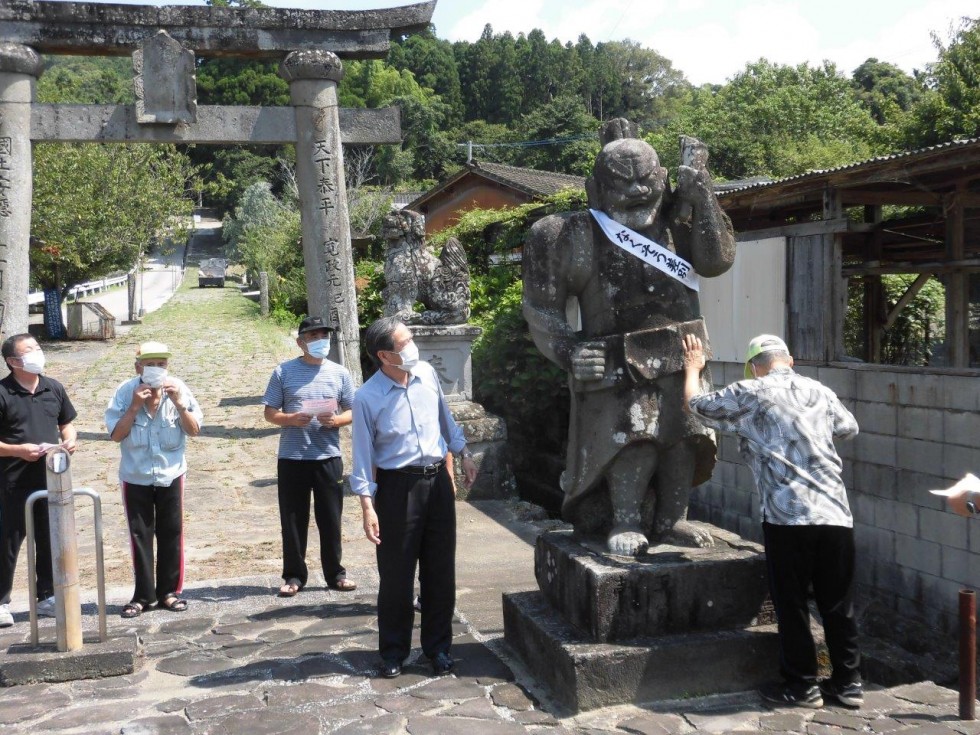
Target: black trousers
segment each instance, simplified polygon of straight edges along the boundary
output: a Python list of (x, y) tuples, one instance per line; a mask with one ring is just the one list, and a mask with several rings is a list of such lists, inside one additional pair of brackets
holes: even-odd
[(319, 533), (321, 564), (325, 581), (329, 586), (346, 577), (346, 571), (342, 564), (341, 529), (343, 503), (342, 460), (338, 457), (321, 460), (278, 459), (278, 496), (283, 548), (283, 567), (282, 576), (284, 580), (298, 579), (301, 587), (307, 585), (308, 575), (306, 556), (312, 490), (315, 519)]
[(421, 619), (421, 644), (423, 653), (431, 658), (450, 649), (452, 638), (452, 621), (455, 603), (455, 569), (456, 517), (453, 487), (447, 470), (444, 465), (432, 478), (379, 469), (377, 473), (378, 488), (374, 500), (381, 541), (376, 550), (380, 582), (378, 601), (379, 633), (379, 651), (382, 659), (404, 661), (410, 653), (415, 610), (413, 606), (415, 571), (418, 563), (422, 604)]
[[(184, 571), (182, 520), (182, 504), (185, 476), (181, 475), (168, 486), (149, 486), (122, 482), (123, 501), (128, 523), (135, 582), (135, 590), (131, 601), (146, 606), (165, 600), (168, 595), (179, 595), (183, 589)], [(156, 564), (154, 565), (154, 539), (156, 539)]]
[[(10, 604), (11, 594), (18, 555), (26, 534), (25, 512), (27, 499), (35, 490), (44, 488), (25, 489), (0, 487), (0, 604)], [(52, 559), (47, 500), (38, 500), (33, 507), (33, 514), (35, 537), (37, 599), (42, 600), (52, 596), (54, 592)]]
[(812, 583), (815, 601), (822, 619), (832, 667), (832, 681), (841, 686), (860, 681), (860, 656), (853, 601), (855, 550), (853, 529), (839, 526), (785, 526), (763, 523), (770, 591), (777, 617), (781, 654), (781, 671), (787, 682), (809, 686), (817, 682), (817, 662), (815, 645), (811, 634), (808, 601), (808, 589)]

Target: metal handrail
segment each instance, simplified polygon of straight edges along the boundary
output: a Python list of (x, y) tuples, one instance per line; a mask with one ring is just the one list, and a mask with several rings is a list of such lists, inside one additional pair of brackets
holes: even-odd
[[(39, 642), (37, 603), (35, 533), (33, 515), (33, 507), (36, 501), (47, 498), (49, 494), (47, 490), (40, 490), (31, 494), (27, 499), (25, 509), (26, 540), (27, 550), (27, 571), (29, 591), (29, 613), (31, 629), (31, 643), (36, 646)], [(99, 635), (100, 643), (107, 640), (107, 628), (102, 517), (101, 499), (98, 493), (90, 488), (85, 487), (72, 489), (73, 496), (83, 495), (93, 499), (98, 603)]]

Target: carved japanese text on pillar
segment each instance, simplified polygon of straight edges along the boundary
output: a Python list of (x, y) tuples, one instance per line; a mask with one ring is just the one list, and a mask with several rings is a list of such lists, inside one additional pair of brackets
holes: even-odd
[(10, 217), (12, 213), (10, 201), (8, 192), (11, 188), (12, 148), (12, 138), (3, 136), (0, 140), (0, 216), (5, 217)]

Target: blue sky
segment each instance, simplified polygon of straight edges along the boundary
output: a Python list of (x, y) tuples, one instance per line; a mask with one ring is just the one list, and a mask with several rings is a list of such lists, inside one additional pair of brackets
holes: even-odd
[[(497, 33), (508, 30), (515, 34), (541, 28), (548, 38), (574, 42), (583, 31), (594, 42), (630, 38), (670, 59), (694, 84), (721, 83), (761, 56), (784, 65), (831, 60), (847, 75), (869, 56), (892, 62), (910, 72), (937, 58), (930, 32), (948, 40), (951, 27), (961, 16), (980, 16), (978, 0), (719, 0), (439, 0), (433, 18), (439, 38), (475, 41), (489, 22)], [(268, 6), (283, 7), (356, 10), (408, 5), (411, 0), (264, 0)], [(185, 0), (168, 4), (202, 5), (204, 0)], [(132, 4), (166, 4), (150, 0), (123, 0)]]

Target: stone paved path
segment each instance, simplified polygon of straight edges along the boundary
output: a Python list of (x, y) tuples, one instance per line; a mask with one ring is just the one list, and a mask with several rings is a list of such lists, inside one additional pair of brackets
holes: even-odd
[[(957, 721), (957, 693), (928, 682), (872, 692), (864, 709), (854, 712), (830, 706), (818, 711), (767, 708), (753, 692), (714, 698), (613, 707), (572, 717), (557, 710), (502, 645), (500, 592), (534, 588), (532, 539), (549, 522), (529, 520), (517, 505), (501, 502), (459, 503), (458, 600), (454, 647), (459, 666), (451, 677), (433, 678), (416, 650), (403, 676), (393, 681), (373, 678), (377, 625), (374, 606), (377, 584), (372, 548), (363, 540), (356, 504), (348, 502), (344, 518), (345, 563), (360, 587), (352, 596), (326, 590), (318, 574), (298, 597), (279, 600), (271, 592), (279, 583), (279, 544), (274, 481), (275, 431), (262, 421), (259, 400), (272, 366), (295, 351), (286, 331), (255, 319), (255, 307), (232, 290), (195, 289), (191, 276), (173, 302), (114, 343), (46, 345), (53, 375), (64, 381), (79, 410), (80, 449), (72, 466), (76, 485), (91, 485), (104, 496), (111, 635), (140, 635), (145, 647), (140, 671), (114, 679), (0, 688), (0, 731), (5, 735), (48, 733), (193, 733), (197, 734), (436, 733), (715, 733), (782, 732), (812, 735), (841, 732), (911, 733), (925, 735), (980, 733), (980, 724)], [(203, 403), (208, 425), (202, 437), (190, 444), (186, 518), (189, 611), (181, 615), (153, 610), (132, 622), (118, 618), (119, 606), (129, 599), (131, 580), (124, 520), (115, 485), (117, 448), (105, 438), (100, 415), (115, 385), (131, 373), (136, 343), (148, 339), (166, 340), (174, 350), (173, 372), (186, 380)], [(86, 629), (95, 628), (91, 531), (91, 510), (79, 505)], [(25, 581), (21, 569), (14, 601), (16, 625), (0, 632), (0, 651), (27, 640)], [(53, 621), (42, 621), (42, 640), (54, 639)], [(313, 533), (309, 558), (318, 556)]]

